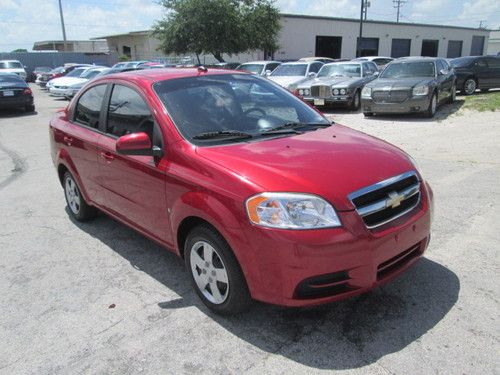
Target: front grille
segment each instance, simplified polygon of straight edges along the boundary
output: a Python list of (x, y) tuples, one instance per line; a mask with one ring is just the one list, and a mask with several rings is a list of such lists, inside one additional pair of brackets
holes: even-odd
[(326, 98), (331, 97), (332, 95), (332, 91), (330, 86), (326, 85), (317, 85), (311, 87), (311, 94), (313, 97)]
[(375, 102), (394, 103), (401, 103), (407, 100), (410, 96), (410, 92), (407, 90), (392, 90), (390, 91), (376, 91), (372, 92), (372, 98)]
[(312, 277), (304, 280), (297, 286), (295, 293), (295, 297), (300, 299), (321, 298), (340, 294), (357, 289), (357, 288), (348, 285), (350, 278), (347, 271), (341, 271), (339, 272)]
[(371, 229), (387, 223), (409, 212), (417, 206), (420, 200), (420, 184), (415, 172), (411, 171), (391, 178), (361, 189), (350, 194), (349, 198), (362, 218), (366, 226)]
[(411, 260), (415, 258), (421, 254), (421, 244), (419, 243), (404, 251), (384, 262), (378, 265), (377, 270), (377, 280), (381, 280), (405, 265)]

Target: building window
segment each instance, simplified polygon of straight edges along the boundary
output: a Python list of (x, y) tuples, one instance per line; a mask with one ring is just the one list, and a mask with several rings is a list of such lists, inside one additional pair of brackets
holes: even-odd
[(427, 40), (423, 39), (422, 44), (421, 56), (430, 57), (437, 57), (438, 53), (438, 50), (439, 40)]
[[(360, 46), (360, 50), (359, 52), (357, 48), (357, 57), (370, 56), (376, 56), (378, 55), (379, 43), (379, 38), (362, 38), (361, 44)], [(359, 38), (357, 38), (357, 43), (359, 43)]]
[(127, 46), (123, 46), (122, 49), (123, 55), (128, 56), (126, 57), (131, 58), (132, 56), (131, 52), (131, 48)]
[(411, 40), (412, 39), (392, 39), (391, 56), (391, 57), (396, 58), (408, 56), (410, 56)]
[(473, 36), (472, 39), (471, 49), (471, 53), (469, 53), (473, 56), (476, 56), (483, 55), (484, 51), (484, 45), (485, 37), (483, 36)]
[(327, 57), (337, 59), (341, 57), (342, 37), (332, 36), (316, 36), (316, 41), (315, 56), (322, 57)]
[(462, 55), (462, 47), (463, 43), (462, 41), (450, 40), (448, 43), (447, 58), (454, 58), (461, 57)]

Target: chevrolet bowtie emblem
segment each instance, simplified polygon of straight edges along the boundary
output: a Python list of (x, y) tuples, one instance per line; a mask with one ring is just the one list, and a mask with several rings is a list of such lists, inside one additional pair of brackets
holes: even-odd
[(404, 195), (400, 195), (399, 193), (395, 192), (390, 192), (386, 201), (386, 207), (389, 208), (389, 207), (394, 209), (394, 208), (398, 207), (405, 198)]

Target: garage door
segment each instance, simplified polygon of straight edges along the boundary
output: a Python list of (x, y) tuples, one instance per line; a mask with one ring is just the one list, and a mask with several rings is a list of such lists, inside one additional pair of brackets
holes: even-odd
[(392, 39), (391, 56), (391, 57), (396, 58), (408, 56), (410, 56), (411, 39)]
[(450, 40), (448, 43), (447, 58), (454, 58), (461, 57), (462, 53), (462, 47), (463, 43), (462, 41)]
[(483, 36), (473, 36), (472, 40), (471, 49), (471, 56), (474, 56), (483, 55), (484, 49), (484, 43), (485, 37)]

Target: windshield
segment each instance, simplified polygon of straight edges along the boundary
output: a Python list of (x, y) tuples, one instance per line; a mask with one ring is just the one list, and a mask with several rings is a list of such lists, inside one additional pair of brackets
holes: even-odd
[(404, 62), (390, 63), (385, 69), (381, 75), (381, 78), (396, 78), (419, 77), (435, 77), (435, 67), (433, 61), (421, 61), (419, 62)]
[(81, 73), (80, 78), (91, 79), (99, 74), (102, 71), (98, 70), (91, 69), (89, 70), (88, 70), (82, 74)]
[(50, 71), (50, 73), (55, 74), (62, 73), (66, 70), (65, 69), (64, 67), (57, 67)]
[(86, 68), (76, 68), (67, 74), (66, 77), (80, 77), (82, 74), (84, 72), (88, 69)]
[(305, 76), (306, 74), (307, 68), (307, 64), (283, 64), (275, 69), (271, 75), (272, 76)]
[[(305, 124), (306, 130), (316, 130), (311, 124), (318, 124), (323, 126), (331, 124), (324, 117), (292, 94), (265, 79), (252, 75), (232, 74), (208, 75), (174, 79), (158, 82), (153, 85), (154, 90), (165, 106), (181, 134), (188, 140), (196, 144), (196, 140), (201, 135), (213, 132), (243, 132), (253, 138), (265, 138), (265, 132), (277, 127), (293, 123)], [(222, 143), (228, 140), (223, 139), (215, 139), (210, 142)]]
[(2, 61), (4, 62), (0, 62), (0, 69), (22, 69), (23, 67), (21, 63), (20, 62), (6, 61)]
[(262, 70), (264, 66), (263, 64), (241, 64), (238, 69), (241, 70), (242, 70), (255, 74), (261, 74)]
[(453, 59), (450, 61), (449, 62), (452, 67), (464, 67), (470, 65), (474, 60), (474, 58), (466, 57), (461, 57), (463, 58), (459, 58)]
[(352, 77), (361, 77), (361, 64), (327, 64), (322, 67), (319, 72), (317, 76), (320, 77), (331, 77), (335, 76)]

